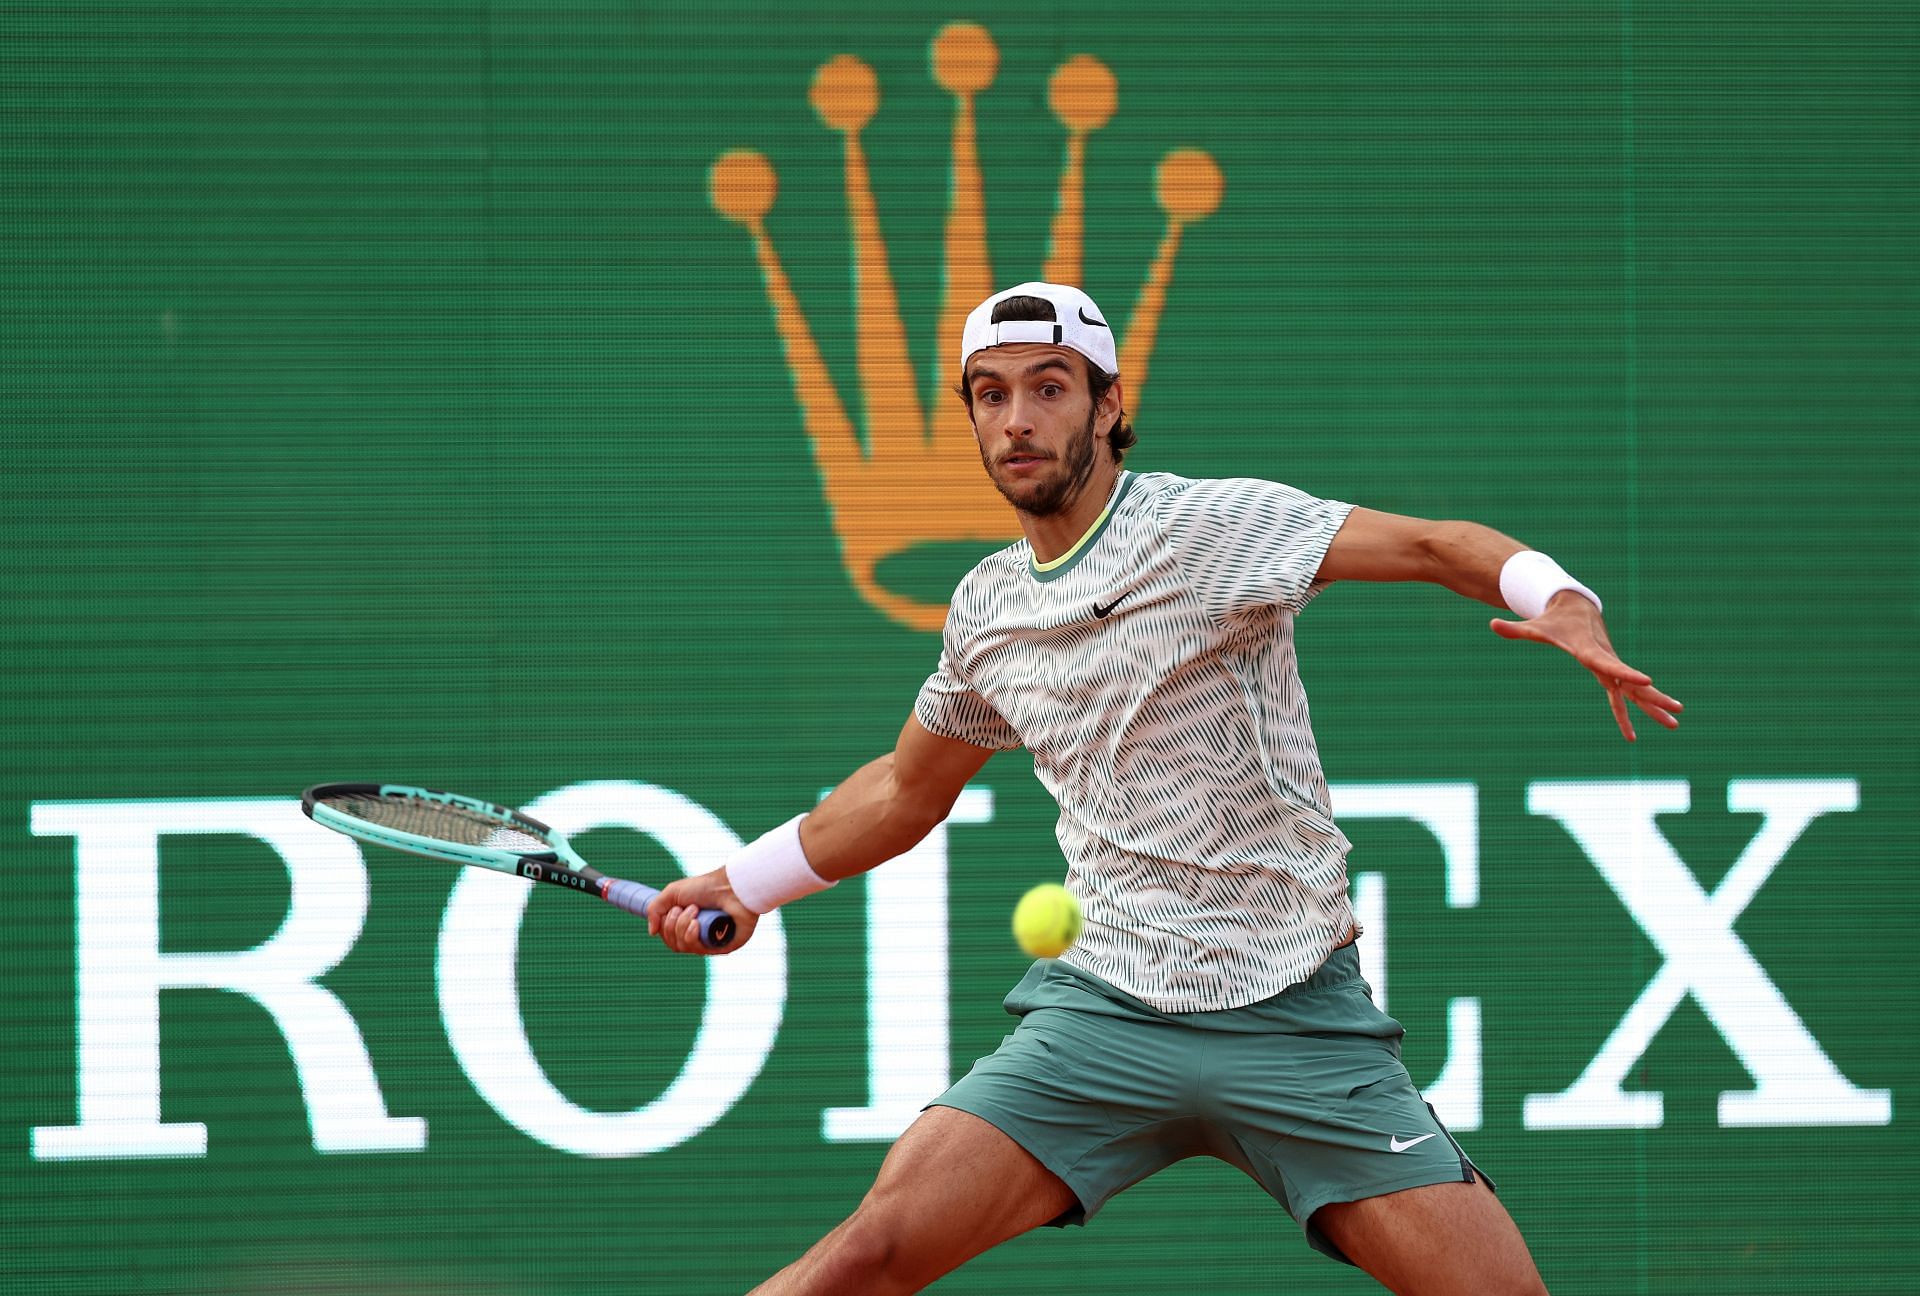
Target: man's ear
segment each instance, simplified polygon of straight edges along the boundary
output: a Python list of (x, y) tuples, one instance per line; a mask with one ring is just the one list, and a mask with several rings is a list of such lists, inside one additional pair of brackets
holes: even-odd
[(1124, 401), (1123, 380), (1117, 377), (1101, 400), (1097, 413), (1100, 419), (1105, 420), (1105, 425), (1097, 434), (1103, 438), (1109, 436), (1117, 427), (1124, 413)]

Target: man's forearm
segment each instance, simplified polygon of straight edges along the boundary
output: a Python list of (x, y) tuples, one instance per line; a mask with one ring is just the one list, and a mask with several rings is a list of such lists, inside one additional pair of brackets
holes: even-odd
[(835, 881), (863, 873), (914, 847), (944, 816), (901, 792), (893, 776), (894, 755), (890, 752), (861, 767), (841, 783), (801, 822), (800, 839), (809, 864), (820, 877)]
[(1462, 595), (1502, 609), (1508, 606), (1501, 590), (1501, 573), (1505, 564), (1513, 555), (1526, 549), (1525, 545), (1487, 526), (1467, 521), (1443, 521), (1434, 523), (1424, 545), (1431, 574), (1428, 579)]

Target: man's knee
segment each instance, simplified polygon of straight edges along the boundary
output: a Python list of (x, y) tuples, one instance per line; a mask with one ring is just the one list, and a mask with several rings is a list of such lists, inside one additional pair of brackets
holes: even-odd
[(754, 1291), (787, 1296), (833, 1296), (848, 1292), (885, 1296), (918, 1291), (926, 1283), (902, 1268), (908, 1249), (899, 1232), (883, 1215), (867, 1210), (864, 1205), (818, 1241), (806, 1254)]
[(876, 1181), (856, 1210), (793, 1266), (808, 1282), (791, 1290), (871, 1293), (918, 1290), (987, 1248), (1056, 1217), (1072, 1205), (1072, 1191), (1011, 1138), (981, 1118), (952, 1108), (936, 1107), (921, 1117), (891, 1150)]
[(876, 1286), (886, 1279), (910, 1280), (917, 1269), (912, 1241), (899, 1215), (871, 1191), (858, 1208), (824, 1240), (827, 1250), (826, 1257), (836, 1276)]

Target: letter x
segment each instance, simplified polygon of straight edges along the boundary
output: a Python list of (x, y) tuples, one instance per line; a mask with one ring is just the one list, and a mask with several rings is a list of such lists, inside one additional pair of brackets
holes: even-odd
[(1754, 1091), (1721, 1093), (1718, 1110), (1722, 1126), (1884, 1124), (1891, 1120), (1890, 1090), (1861, 1090), (1842, 1076), (1744, 943), (1731, 927), (1809, 824), (1824, 813), (1857, 809), (1859, 789), (1855, 780), (1746, 780), (1729, 782), (1728, 810), (1762, 815), (1764, 823), (1710, 897), (1655, 825), (1656, 814), (1687, 812), (1691, 795), (1686, 781), (1536, 783), (1528, 788), (1528, 810), (1562, 822), (1666, 960), (1581, 1076), (1565, 1092), (1527, 1096), (1523, 1121), (1528, 1128), (1656, 1128), (1663, 1121), (1663, 1098), (1659, 1092), (1625, 1092), (1621, 1083), (1684, 998), (1690, 993), (1757, 1083)]

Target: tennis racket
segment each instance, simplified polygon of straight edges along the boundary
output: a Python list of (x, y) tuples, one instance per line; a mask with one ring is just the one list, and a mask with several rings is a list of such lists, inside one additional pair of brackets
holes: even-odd
[[(406, 785), (344, 782), (313, 785), (302, 794), (302, 809), (317, 823), (358, 840), (437, 860), (481, 867), (592, 894), (643, 918), (659, 891), (639, 883), (606, 876), (584, 863), (563, 834), (517, 810), (461, 795)], [(719, 949), (732, 941), (735, 920), (722, 910), (700, 910), (699, 928), (703, 944)]]

